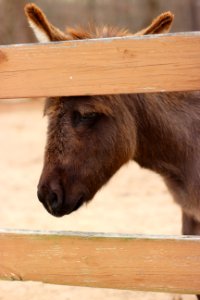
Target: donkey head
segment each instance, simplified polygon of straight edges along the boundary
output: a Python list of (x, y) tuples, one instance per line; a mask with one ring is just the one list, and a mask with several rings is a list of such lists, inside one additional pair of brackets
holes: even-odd
[[(44, 112), (49, 121), (43, 171), (38, 186), (38, 197), (48, 211), (55, 216), (62, 216), (76, 210), (84, 203), (92, 199), (95, 194), (111, 177), (121, 166), (133, 158), (136, 147), (136, 126), (134, 117), (122, 95), (109, 96), (91, 96), (63, 97), (50, 98), (46, 100)], [(68, 29), (66, 33), (62, 32), (51, 24), (41, 10), (35, 4), (28, 4), (25, 9), (28, 20), (36, 36), (40, 42), (55, 41), (115, 36), (121, 36), (132, 35), (128, 31), (107, 27), (83, 29)], [(173, 16), (170, 12), (166, 12), (155, 19), (150, 26), (134, 35), (141, 35), (168, 32), (171, 26)]]

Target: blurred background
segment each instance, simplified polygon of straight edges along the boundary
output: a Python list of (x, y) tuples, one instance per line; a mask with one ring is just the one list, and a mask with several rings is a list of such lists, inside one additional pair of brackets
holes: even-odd
[[(57, 219), (48, 214), (37, 199), (36, 192), (38, 181), (42, 167), (46, 135), (46, 118), (42, 118), (44, 99), (20, 99), (16, 101), (10, 100), (0, 100), (0, 216), (0, 227), (8, 228), (50, 230), (66, 230), (153, 234), (181, 234), (181, 213), (179, 207), (175, 205), (172, 198), (160, 177), (154, 173), (143, 169), (133, 162), (123, 167), (101, 191), (97, 194), (92, 202), (71, 215)], [(175, 15), (175, 21), (172, 31), (189, 31), (200, 30), (200, 0), (56, 0), (38, 0), (33, 2), (39, 5), (44, 11), (52, 23), (63, 30), (67, 26), (84, 25), (91, 21), (97, 24), (109, 24), (129, 28), (134, 32), (146, 26), (159, 14), (164, 11), (171, 10)], [(104, 299), (115, 300), (166, 300), (197, 299), (193, 296), (184, 296), (180, 298), (175, 298), (169, 294), (144, 293), (140, 292), (96, 289), (68, 287), (64, 286), (46, 285), (39, 283), (6, 282), (0, 281), (0, 300), (47, 300), (51, 299), (62, 300), (100, 300)], [(20, 0), (0, 0), (0, 45), (36, 42), (24, 16), (23, 6), (30, 1)]]
[[(57, 0), (36, 0), (31, 2), (33, 2), (39, 5), (45, 12), (52, 22), (63, 30), (66, 26), (81, 25), (87, 24), (89, 21), (93, 21), (97, 24), (108, 24), (115, 25), (119, 27), (125, 27), (130, 29), (134, 32), (150, 23), (153, 18), (163, 11), (171, 10), (176, 16), (173, 28), (173, 31), (191, 31), (200, 29), (200, 0), (122, 0)], [(34, 38), (28, 26), (23, 13), (23, 8), (25, 4), (32, 1), (20, 0), (0, 0), (0, 18), (1, 22), (0, 33), (0, 44), (25, 43), (34, 41)]]

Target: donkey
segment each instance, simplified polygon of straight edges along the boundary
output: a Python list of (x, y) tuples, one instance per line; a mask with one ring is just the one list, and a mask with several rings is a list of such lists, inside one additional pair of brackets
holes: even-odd
[[(110, 95), (60, 97), (47, 98), (45, 105), (44, 113), (49, 119), (43, 170), (38, 185), (38, 197), (48, 212), (57, 217), (69, 214), (78, 209), (82, 204), (91, 200), (95, 194), (113, 175), (119, 168), (130, 160), (134, 160), (141, 166), (152, 170), (161, 175), (176, 201), (182, 207), (182, 234), (187, 235), (200, 235), (200, 92), (174, 92), (170, 93)], [(169, 33), (174, 17), (171, 12), (166, 12), (160, 15), (146, 28), (134, 34), (126, 30), (110, 27), (70, 28), (64, 33), (50, 23), (42, 11), (34, 4), (27, 4), (24, 9), (31, 27), (40, 42), (59, 41), (108, 37), (115, 37), (133, 35), (138, 36), (152, 34)]]

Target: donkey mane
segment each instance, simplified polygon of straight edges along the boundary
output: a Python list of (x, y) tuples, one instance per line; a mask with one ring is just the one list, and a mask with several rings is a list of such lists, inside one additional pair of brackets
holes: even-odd
[(120, 37), (132, 35), (131, 34), (127, 29), (121, 29), (117, 27), (111, 26), (104, 26), (106, 25), (98, 26), (93, 25), (95, 24), (90, 24), (86, 27), (74, 27), (76, 28), (67, 27), (67, 31), (66, 29), (67, 34), (69, 37), (69, 39), (88, 39), (99, 38), (116, 37)]

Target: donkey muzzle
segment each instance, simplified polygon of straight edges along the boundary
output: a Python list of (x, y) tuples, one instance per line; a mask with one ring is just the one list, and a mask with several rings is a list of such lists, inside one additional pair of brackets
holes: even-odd
[(38, 187), (37, 195), (39, 200), (44, 206), (49, 213), (53, 215), (58, 217), (63, 215), (62, 209), (63, 205), (63, 197), (60, 192), (54, 191), (52, 189), (45, 186), (40, 186), (42, 187)]
[(44, 206), (49, 213), (56, 217), (61, 217), (70, 213), (76, 210), (85, 202), (85, 198), (83, 194), (81, 193), (78, 194), (70, 197), (64, 190), (62, 186), (57, 185), (56, 189), (52, 189), (50, 185), (39, 184), (38, 187), (37, 195), (39, 200)]

